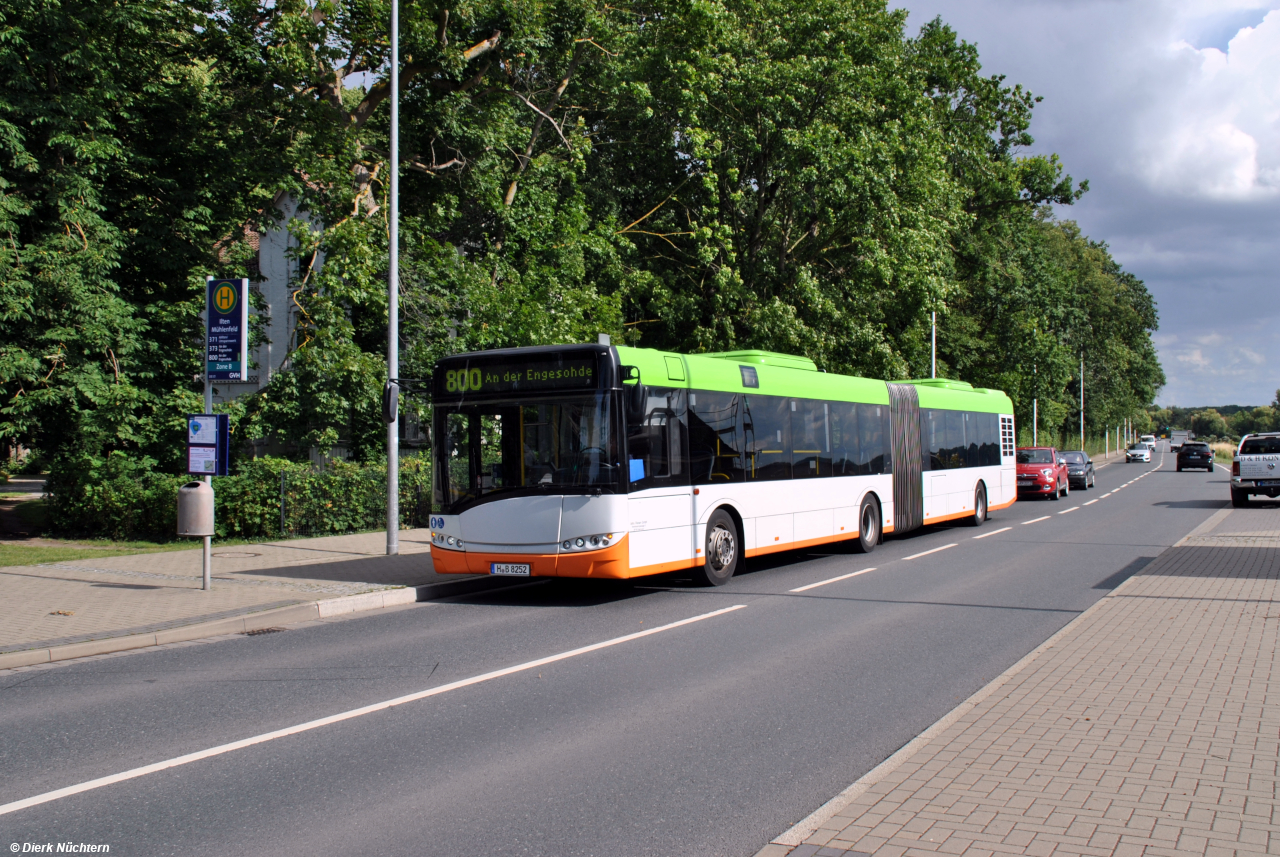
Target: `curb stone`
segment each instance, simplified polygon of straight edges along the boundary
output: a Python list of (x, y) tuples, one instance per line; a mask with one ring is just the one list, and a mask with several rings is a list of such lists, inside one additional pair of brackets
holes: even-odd
[(239, 616), (197, 623), (159, 631), (39, 648), (0, 654), (0, 670), (15, 668), (220, 636), (243, 633), (270, 627), (381, 609), (440, 598), (467, 594), (492, 588), (493, 578), (478, 575), (447, 582), (389, 589), (247, 613)]

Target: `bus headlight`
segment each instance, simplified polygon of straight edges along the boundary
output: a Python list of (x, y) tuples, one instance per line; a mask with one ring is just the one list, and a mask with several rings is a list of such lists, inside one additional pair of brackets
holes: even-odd
[(560, 546), (563, 551), (573, 551), (592, 550), (607, 547), (615, 541), (615, 533), (596, 534), (564, 540)]

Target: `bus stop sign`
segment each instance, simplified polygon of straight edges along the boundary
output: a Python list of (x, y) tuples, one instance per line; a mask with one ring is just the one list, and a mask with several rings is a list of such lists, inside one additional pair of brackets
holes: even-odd
[(206, 338), (207, 348), (207, 377), (209, 381), (246, 381), (248, 376), (248, 279), (218, 279), (208, 278), (207, 284)]

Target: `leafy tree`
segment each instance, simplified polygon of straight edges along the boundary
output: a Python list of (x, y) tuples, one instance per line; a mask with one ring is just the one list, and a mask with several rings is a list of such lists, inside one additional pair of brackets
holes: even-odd
[(1217, 411), (1212, 409), (1205, 409), (1192, 416), (1190, 423), (1191, 430), (1199, 437), (1221, 437), (1229, 434), (1227, 423)]
[[(617, 299), (599, 293), (589, 277), (591, 266), (611, 263), (610, 230), (589, 216), (581, 186), (591, 141), (578, 121), (575, 88), (584, 70), (608, 57), (618, 11), (584, 2), (514, 5), (484, 0), (445, 7), (406, 6), (402, 15), (402, 277), (406, 375), (421, 373), (448, 350), (579, 341), (600, 331), (620, 332)], [(260, 113), (260, 125), (286, 129), (287, 187), (307, 216), (290, 223), (303, 273), (295, 287), (302, 327), (287, 367), (248, 408), (254, 431), (299, 446), (328, 447), (345, 435), (357, 457), (377, 456), (383, 440), (377, 398), (385, 372), (386, 327), (389, 47), (385, 33), (388, 3), (265, 3), (231, 0), (226, 39), (250, 57), (229, 80), (248, 114)], [(350, 81), (372, 76), (373, 85), (355, 90)]]
[[(808, 354), (826, 369), (894, 379), (928, 373), (928, 312), (938, 311), (940, 373), (1009, 390), (1025, 423), (1034, 396), (1048, 427), (1074, 424), (1078, 354), (1086, 354), (1086, 415), (1091, 426), (1110, 425), (1148, 405), (1163, 379), (1150, 338), (1158, 319), (1147, 289), (1074, 226), (1047, 213), (1085, 192), (1054, 157), (1027, 156), (1034, 96), (982, 73), (976, 50), (937, 20), (911, 39), (883, 0), (823, 0), (798, 6), (774, 0), (642, 0), (622, 7), (577, 0), (531, 3), (467, 0), (454, 5), (402, 7), (401, 268), (403, 375), (418, 375), (449, 351), (589, 340), (606, 331), (643, 345), (699, 351), (757, 347)], [(297, 322), (287, 363), (262, 393), (228, 405), (239, 437), (266, 436), (299, 453), (345, 439), (359, 458), (376, 459), (383, 449), (377, 397), (385, 375), (389, 55), (386, 0), (123, 0), (115, 5), (17, 0), (1, 11), (0, 69), (0, 412), (0, 440), (105, 459), (114, 450), (177, 471), (182, 413), (198, 409), (203, 276), (245, 274), (245, 231), (280, 224), (283, 197), (293, 197)]]
[(933, 116), (924, 78), (901, 35), (905, 12), (890, 12), (878, 0), (826, 0), (798, 5), (770, 0), (724, 0), (708, 3), (659, 3), (636, 30), (602, 95), (602, 108), (588, 120), (600, 133), (592, 154), (594, 210), (618, 223), (624, 276), (612, 285), (624, 296), (632, 342), (699, 352), (754, 347), (808, 354), (826, 369), (899, 377), (909, 369), (904, 354), (920, 348), (922, 312), (948, 293), (948, 234), (961, 216), (959, 191), (946, 170), (946, 141)]

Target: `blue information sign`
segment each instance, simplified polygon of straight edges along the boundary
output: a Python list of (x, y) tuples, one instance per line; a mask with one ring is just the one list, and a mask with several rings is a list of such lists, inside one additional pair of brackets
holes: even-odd
[(229, 455), (229, 417), (224, 414), (196, 414), (188, 416), (187, 474), (197, 475), (222, 476), (228, 475)]
[(246, 381), (248, 376), (248, 279), (219, 279), (207, 278), (206, 342), (207, 346), (207, 377), (209, 381)]

